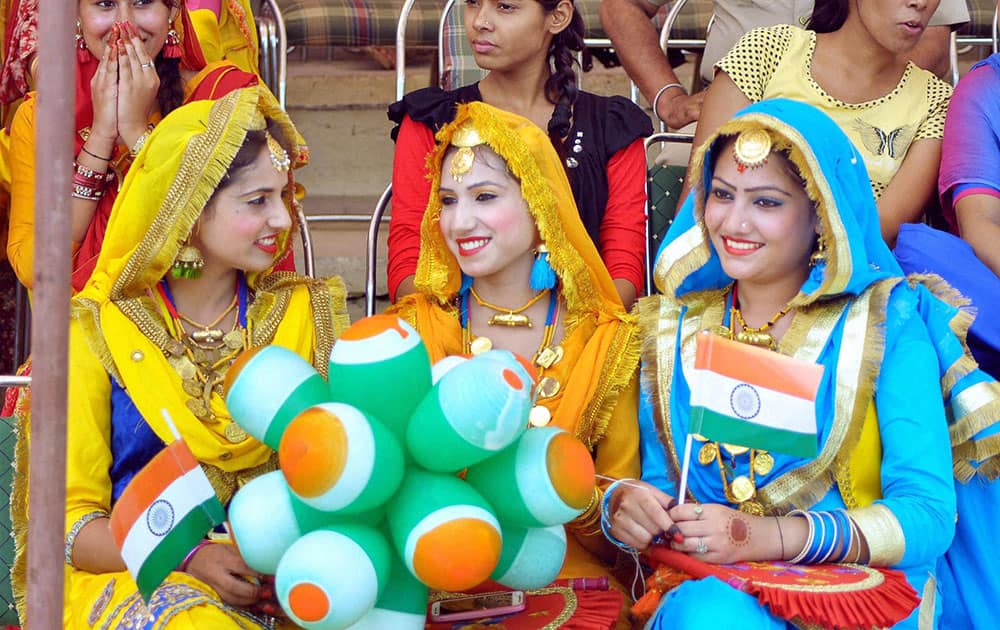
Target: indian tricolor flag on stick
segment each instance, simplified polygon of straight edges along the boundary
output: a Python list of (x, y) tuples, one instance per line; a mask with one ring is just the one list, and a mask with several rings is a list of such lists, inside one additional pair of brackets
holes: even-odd
[(190, 550), (214, 527), (225, 520), (225, 512), (205, 474), (185, 442), (177, 438), (153, 458), (131, 481), (113, 508), (111, 516), (112, 535), (141, 594), (147, 602), (154, 591), (179, 564)]
[(807, 458), (815, 457), (817, 453), (817, 437), (815, 400), (824, 369), (822, 365), (813, 364), (761, 348), (743, 344), (703, 331), (697, 335), (694, 373), (690, 379), (691, 399), (690, 432), (699, 434), (711, 440)]

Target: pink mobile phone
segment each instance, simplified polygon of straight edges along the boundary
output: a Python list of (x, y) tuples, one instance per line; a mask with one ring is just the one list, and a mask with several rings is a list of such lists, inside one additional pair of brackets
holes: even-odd
[(525, 606), (524, 591), (503, 591), (501, 592), (492, 592), (460, 597), (444, 599), (433, 603), (430, 608), (430, 621), (435, 622), (443, 622), (475, 619), (510, 614), (524, 610)]

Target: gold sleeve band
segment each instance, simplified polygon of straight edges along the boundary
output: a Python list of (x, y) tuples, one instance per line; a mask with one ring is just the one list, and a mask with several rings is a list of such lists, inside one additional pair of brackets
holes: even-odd
[(905, 539), (901, 525), (891, 510), (882, 504), (875, 503), (864, 507), (849, 510), (848, 514), (863, 535), (868, 545), (870, 566), (894, 566), (902, 560), (905, 550)]

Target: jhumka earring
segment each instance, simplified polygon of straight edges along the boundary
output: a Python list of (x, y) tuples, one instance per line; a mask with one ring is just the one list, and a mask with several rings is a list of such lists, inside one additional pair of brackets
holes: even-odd
[(817, 246), (815, 251), (811, 254), (809, 262), (810, 266), (815, 267), (826, 263), (827, 259), (826, 249), (826, 240), (824, 236), (820, 235), (817, 240)]
[(75, 36), (76, 46), (76, 53), (78, 62), (83, 63), (87, 62), (92, 55), (91, 54), (87, 46), (83, 35), (81, 22), (77, 19), (77, 28)]
[(753, 129), (741, 132), (734, 143), (733, 156), (734, 160), (737, 164), (738, 171), (742, 173), (747, 168), (757, 168), (765, 165), (772, 148), (771, 136), (764, 129)]
[(190, 237), (181, 248), (178, 253), (174, 261), (171, 269), (171, 273), (174, 278), (183, 279), (195, 279), (201, 276), (205, 262), (199, 249), (190, 244)]
[(541, 243), (536, 249), (530, 276), (529, 285), (534, 291), (542, 291), (555, 288), (557, 281), (557, 276), (549, 261), (549, 252), (545, 244)]
[(181, 57), (180, 40), (172, 22), (168, 24), (169, 28), (166, 38), (163, 50), (163, 58), (175, 59)]
[(272, 164), (276, 171), (281, 172), (286, 172), (290, 170), (291, 162), (287, 152), (275, 138), (269, 133), (265, 132), (267, 146)]

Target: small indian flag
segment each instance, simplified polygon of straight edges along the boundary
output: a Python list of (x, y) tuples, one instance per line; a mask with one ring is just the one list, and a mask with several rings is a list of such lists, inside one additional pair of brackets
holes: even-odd
[(178, 565), (207, 532), (225, 520), (224, 510), (205, 474), (185, 442), (178, 438), (154, 457), (131, 481), (113, 508), (111, 518), (112, 535), (144, 599), (148, 602), (153, 592)]
[(824, 370), (823, 366), (796, 359), (761, 348), (743, 344), (703, 331), (697, 335), (694, 372), (691, 379), (691, 408), (690, 431), (712, 440), (807, 458), (816, 457), (817, 451), (815, 399)]

